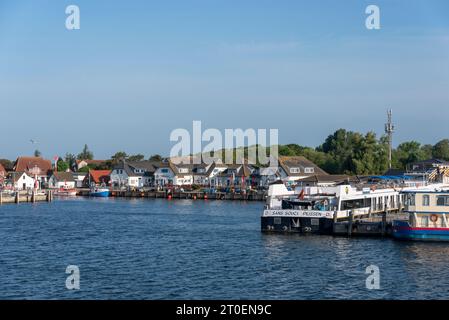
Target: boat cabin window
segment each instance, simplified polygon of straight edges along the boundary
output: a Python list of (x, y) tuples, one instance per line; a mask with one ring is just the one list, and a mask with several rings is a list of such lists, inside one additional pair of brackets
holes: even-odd
[(427, 216), (421, 216), (420, 223), (421, 227), (428, 227), (429, 223), (429, 217)]
[(371, 206), (371, 199), (369, 198), (365, 199), (361, 199), (351, 200), (342, 201), (341, 206), (341, 210), (348, 210), (360, 208), (369, 207)]
[(415, 194), (407, 194), (407, 196), (406, 203), (410, 206), (415, 206)]
[(423, 195), (422, 201), (422, 205), (425, 206), (430, 206), (430, 196), (428, 195)]
[(437, 199), (437, 206), (449, 206), (449, 196), (445, 195), (446, 196), (438, 196)]

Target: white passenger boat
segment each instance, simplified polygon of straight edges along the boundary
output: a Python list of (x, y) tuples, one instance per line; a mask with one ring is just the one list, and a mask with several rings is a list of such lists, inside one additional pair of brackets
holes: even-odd
[(359, 187), (347, 184), (342, 185), (319, 187), (305, 187), (290, 192), (280, 180), (269, 187), (266, 204), (261, 219), (261, 231), (272, 231), (325, 234), (331, 234), (334, 222), (347, 220), (351, 216), (355, 218), (361, 218), (373, 214), (385, 212), (398, 212), (402, 210), (404, 205), (404, 195), (400, 192), (406, 190), (399, 188)]

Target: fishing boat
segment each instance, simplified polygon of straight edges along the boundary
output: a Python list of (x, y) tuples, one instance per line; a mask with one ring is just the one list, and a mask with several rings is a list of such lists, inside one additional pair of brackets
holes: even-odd
[(56, 196), (65, 197), (72, 197), (77, 195), (77, 193), (76, 189), (72, 188), (70, 188), (62, 187), (62, 188), (55, 190), (53, 194)]
[(420, 190), (405, 192), (405, 206), (404, 211), (408, 213), (409, 217), (408, 221), (393, 221), (393, 238), (401, 240), (439, 241), (449, 241), (449, 185), (440, 185), (436, 186), (432, 186), (428, 188)]
[(93, 197), (109, 197), (110, 193), (110, 190), (107, 188), (95, 187), (90, 189), (89, 195)]
[(347, 184), (318, 187), (304, 187), (289, 191), (282, 181), (278, 181), (269, 186), (266, 204), (261, 219), (261, 231), (324, 234), (332, 234), (334, 223), (347, 221), (350, 217), (354, 219), (366, 217), (372, 214), (378, 214), (384, 212), (398, 212), (402, 210), (404, 205), (404, 199), (400, 189), (391, 188), (367, 187)]

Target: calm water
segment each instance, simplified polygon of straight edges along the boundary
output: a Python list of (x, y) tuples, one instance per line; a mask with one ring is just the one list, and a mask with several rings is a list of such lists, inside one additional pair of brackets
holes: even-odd
[[(36, 204), (6, 205), (0, 207), (0, 298), (7, 299), (35, 298), (40, 299), (77, 298), (102, 299), (350, 299), (429, 299), (449, 299), (449, 244), (401, 243), (390, 240), (336, 238), (324, 236), (269, 235), (260, 233), (260, 211), (263, 203), (175, 200), (75, 199)], [(80, 267), (81, 290), (69, 291), (65, 287), (67, 265), (76, 265)], [(370, 265), (377, 265), (381, 271), (380, 290), (367, 290), (365, 268)]]

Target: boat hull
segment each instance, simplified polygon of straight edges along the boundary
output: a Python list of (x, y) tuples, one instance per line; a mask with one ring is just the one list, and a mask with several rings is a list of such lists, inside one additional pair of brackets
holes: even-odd
[(266, 232), (279, 232), (309, 234), (332, 234), (333, 230), (333, 219), (314, 218), (302, 217), (297, 218), (287, 217), (261, 217), (261, 231)]
[(395, 239), (400, 240), (426, 241), (449, 241), (449, 228), (431, 228), (411, 227), (408, 222), (400, 221), (394, 221), (393, 226), (393, 232), (392, 234)]
[(109, 197), (110, 191), (108, 190), (102, 190), (100, 191), (92, 191), (88, 194), (92, 197)]

